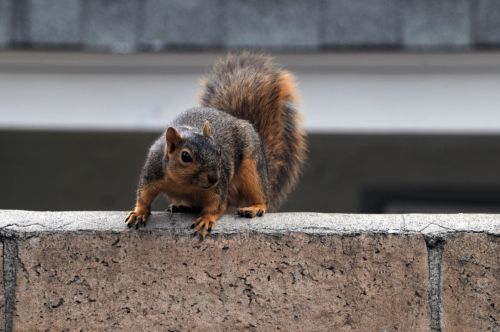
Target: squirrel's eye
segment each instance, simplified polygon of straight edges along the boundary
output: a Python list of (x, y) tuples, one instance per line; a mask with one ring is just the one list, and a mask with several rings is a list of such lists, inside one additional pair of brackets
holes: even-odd
[(193, 161), (191, 156), (187, 151), (183, 151), (181, 155), (181, 157), (182, 161), (186, 163), (191, 162)]
[(219, 149), (218, 152), (219, 157), (220, 157), (222, 153), (221, 149)]

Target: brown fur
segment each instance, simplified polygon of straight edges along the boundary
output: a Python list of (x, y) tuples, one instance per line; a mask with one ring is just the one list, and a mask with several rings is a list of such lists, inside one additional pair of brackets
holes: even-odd
[(127, 224), (129, 227), (133, 224), (145, 224), (150, 213), (151, 205), (153, 201), (166, 183), (162, 180), (158, 180), (147, 184), (139, 188), (137, 194), (137, 198), (135, 207), (134, 211), (130, 212), (126, 219)]
[(241, 163), (240, 168), (237, 174), (235, 174), (231, 181), (229, 197), (241, 197), (240, 202), (248, 205), (247, 207), (239, 208), (237, 213), (243, 216), (254, 217), (257, 215), (262, 215), (267, 211), (266, 198), (262, 185), (260, 174), (259, 176), (255, 161), (250, 155), (245, 155)]
[(198, 217), (193, 225), (195, 234), (199, 233), (201, 238), (204, 238), (211, 230), (214, 227), (216, 220), (220, 218), (225, 212), (227, 203), (221, 199), (220, 195), (217, 194), (216, 189), (208, 190), (201, 189), (196, 186), (192, 186), (176, 182), (175, 178), (167, 178), (162, 191), (166, 194), (170, 201), (180, 205), (184, 204), (187, 207), (201, 210), (200, 216)]
[[(170, 182), (175, 182), (176, 185), (182, 187), (188, 191), (191, 187), (195, 186), (195, 190), (199, 189), (198, 183), (192, 183), (193, 176), (199, 173), (201, 168), (204, 166), (193, 156), (193, 162), (187, 164), (182, 162), (181, 157), (182, 152), (186, 151), (193, 155), (192, 151), (188, 148), (182, 146), (183, 137), (176, 132), (175, 136), (172, 132), (170, 134), (174, 136), (175, 144), (177, 145), (176, 149), (172, 151), (172, 143), (169, 143), (168, 133), (170, 129), (167, 133), (167, 144), (165, 149), (165, 153), (168, 157), (169, 161), (165, 171)], [(207, 172), (201, 172), (199, 176), (200, 179), (206, 179), (207, 175)], [(212, 130), (204, 127), (204, 131)]]
[(237, 55), (230, 55), (215, 65), (212, 75), (206, 82), (201, 99), (202, 107), (196, 107), (179, 114), (170, 124), (165, 134), (154, 142), (150, 149), (141, 173), (135, 210), (127, 218), (128, 225), (144, 224), (149, 214), (152, 200), (161, 192), (165, 194), (173, 205), (201, 211), (192, 228), (203, 238), (212, 228), (216, 220), (228, 209), (237, 208), (239, 216), (250, 217), (261, 216), (269, 209), (277, 209), (296, 184), (304, 161), (306, 147), (295, 106), (299, 99), (292, 73), (275, 67), (269, 57), (247, 53)]
[(207, 200), (200, 215), (193, 224), (195, 235), (200, 231), (201, 231), (200, 235), (202, 239), (211, 231), (215, 224), (216, 220), (220, 218), (224, 214), (226, 206), (225, 202), (222, 202), (214, 196), (212, 196), (211, 199)]
[(270, 199), (268, 204), (271, 209), (277, 209), (295, 185), (300, 175), (306, 152), (305, 136), (300, 126), (298, 114), (295, 110), (294, 104), (299, 100), (298, 93), (295, 87), (294, 78), (290, 72), (275, 67), (270, 58), (262, 55), (257, 55), (244, 52), (239, 55), (230, 55), (215, 65), (212, 75), (204, 83), (204, 92), (201, 97), (201, 105), (219, 109), (239, 118), (247, 120), (254, 125), (262, 140), (266, 161), (270, 187), (269, 194)]
[(287, 100), (293, 103), (299, 103), (300, 99), (298, 92), (295, 85), (295, 80), (294, 75), (289, 72), (285, 70), (281, 71), (279, 79), (280, 89), (279, 100), (282, 107)]

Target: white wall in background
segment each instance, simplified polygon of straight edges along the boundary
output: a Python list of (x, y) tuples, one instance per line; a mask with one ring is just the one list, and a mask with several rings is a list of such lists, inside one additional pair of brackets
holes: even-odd
[(70, 128), (133, 129), (157, 129), (162, 127), (179, 111), (195, 105), (196, 82), (199, 76), (186, 74), (161, 76), (155, 75), (99, 74), (21, 74), (0, 74), (0, 127)]
[[(302, 108), (306, 129), (313, 131), (350, 132), (449, 132), (500, 133), (500, 54), (393, 54), (281, 55), (277, 60), (296, 73), (303, 101)], [(23, 53), (0, 53), (0, 128), (121, 129), (160, 130), (179, 112), (195, 105), (200, 76), (208, 70), (215, 56), (203, 54), (145, 55), (106, 55)]]

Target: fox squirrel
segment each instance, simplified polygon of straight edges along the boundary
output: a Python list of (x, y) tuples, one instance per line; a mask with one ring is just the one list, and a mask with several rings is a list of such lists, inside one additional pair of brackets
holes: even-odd
[(200, 215), (192, 226), (194, 232), (204, 238), (224, 212), (236, 209), (239, 216), (252, 218), (279, 207), (297, 182), (305, 157), (305, 135), (298, 122), (298, 114), (294, 106), (298, 98), (292, 74), (274, 66), (272, 59), (266, 56), (244, 52), (238, 55), (230, 55), (216, 63), (210, 76), (204, 81), (200, 107), (189, 109), (178, 116), (169, 126), (165, 133), (154, 142), (150, 149), (140, 176), (135, 207), (125, 220), (128, 226), (145, 224), (150, 212), (151, 203), (159, 193), (164, 193), (172, 204), (170, 212), (189, 211), (199, 211)]

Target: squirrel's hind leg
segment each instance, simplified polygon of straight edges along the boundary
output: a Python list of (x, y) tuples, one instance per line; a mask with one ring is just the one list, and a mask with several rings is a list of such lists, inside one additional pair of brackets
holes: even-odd
[(259, 217), (263, 216), (264, 214), (267, 210), (267, 208), (265, 204), (254, 204), (256, 205), (247, 206), (249, 207), (238, 208), (237, 212), (240, 217), (244, 217), (251, 218), (258, 216)]
[(249, 205), (237, 209), (238, 216), (243, 217), (252, 218), (258, 216), (262, 216), (267, 210), (266, 198), (264, 189), (262, 183), (262, 179), (257, 169), (256, 161), (250, 156), (245, 156), (241, 163), (239, 171), (234, 177), (235, 185), (243, 197), (244, 201)]

